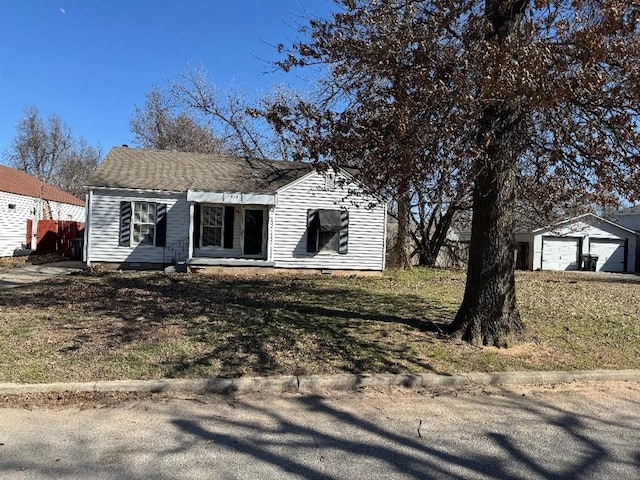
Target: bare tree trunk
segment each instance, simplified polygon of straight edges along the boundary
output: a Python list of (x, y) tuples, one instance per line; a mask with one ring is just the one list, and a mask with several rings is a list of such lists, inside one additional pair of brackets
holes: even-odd
[(411, 236), (410, 227), (410, 220), (411, 198), (409, 190), (403, 192), (399, 192), (397, 200), (398, 208), (398, 229), (396, 238), (396, 242), (394, 246), (394, 257), (396, 258), (398, 268), (405, 269), (411, 267), (410, 251), (409, 253)]
[(428, 241), (423, 245), (424, 255), (425, 266), (435, 266), (437, 262), (439, 254), (446, 241), (447, 234), (451, 226), (452, 221), (456, 211), (455, 207), (450, 206), (444, 214), (445, 215), (438, 215), (439, 218), (433, 223), (433, 233), (428, 237)]
[(445, 244), (454, 217), (461, 208), (466, 193), (459, 193), (454, 196), (442, 192), (428, 199), (423, 189), (419, 185), (415, 185), (415, 191), (417, 215), (410, 211), (416, 222), (416, 230), (410, 233), (415, 247), (412, 255), (418, 255), (419, 266), (436, 266), (440, 252)]
[(515, 236), (514, 232), (515, 206), (516, 165), (511, 161), (502, 161), (495, 165), (490, 165), (480, 171), (473, 193), (473, 215), (466, 287), (462, 304), (449, 330), (461, 333), (462, 338), (469, 343), (505, 347), (508, 333), (520, 331), (522, 327), (519, 311), (516, 302), (514, 263)]
[[(462, 333), (462, 338), (470, 343), (506, 347), (506, 338), (509, 333), (523, 329), (516, 301), (515, 280), (515, 219), (517, 166), (522, 140), (520, 136), (523, 118), (502, 101), (486, 107), (479, 122), (478, 145), (485, 152), (476, 162), (476, 175), (473, 193), (473, 215), (467, 279), (463, 302), (449, 330)], [(517, 26), (528, 0), (485, 0), (485, 15), (492, 27), (487, 31), (486, 40), (501, 45)]]

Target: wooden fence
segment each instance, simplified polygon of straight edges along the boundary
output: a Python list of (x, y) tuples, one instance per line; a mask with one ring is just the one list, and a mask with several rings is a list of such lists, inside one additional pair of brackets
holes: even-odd
[(37, 241), (36, 254), (56, 253), (66, 257), (71, 256), (72, 250), (72, 240), (82, 237), (82, 233), (84, 224), (80, 222), (49, 220), (40, 220), (37, 224)]

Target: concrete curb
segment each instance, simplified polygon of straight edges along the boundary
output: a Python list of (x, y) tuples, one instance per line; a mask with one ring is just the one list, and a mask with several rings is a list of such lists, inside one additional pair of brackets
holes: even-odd
[(422, 374), (354, 374), (295, 376), (253, 377), (233, 378), (134, 380), (65, 383), (33, 384), (0, 383), (0, 395), (16, 395), (32, 393), (71, 392), (149, 392), (153, 393), (184, 392), (200, 394), (209, 393), (220, 394), (261, 392), (266, 393), (318, 393), (330, 390), (344, 391), (355, 390), (365, 387), (396, 387), (415, 388), (460, 387), (474, 385), (537, 385), (567, 383), (579, 381), (601, 382), (610, 381), (640, 382), (640, 370), (594, 370), (590, 371), (507, 372), (454, 374), (448, 375), (426, 373)]

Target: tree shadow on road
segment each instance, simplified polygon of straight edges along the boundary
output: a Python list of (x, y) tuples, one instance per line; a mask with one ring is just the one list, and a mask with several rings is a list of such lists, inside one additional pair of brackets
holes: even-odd
[[(466, 398), (466, 408), (477, 411), (478, 418), (466, 424), (456, 421), (452, 429), (460, 428), (460, 442), (440, 438), (437, 429), (430, 430), (429, 422), (415, 421), (416, 429), (406, 429), (406, 422), (400, 421), (397, 425), (387, 419), (371, 417), (337, 408), (334, 403), (320, 396), (303, 396), (298, 400), (311, 414), (322, 416), (325, 427), (311, 427), (305, 418), (274, 413), (268, 406), (238, 402), (235, 407), (251, 413), (252, 421), (204, 417), (199, 419), (179, 418), (171, 421), (193, 443), (204, 440), (221, 449), (240, 454), (255, 462), (275, 467), (289, 474), (311, 479), (332, 478), (352, 478), (349, 471), (359, 472), (358, 478), (377, 478), (376, 472), (385, 472), (380, 476), (411, 479), (470, 478), (515, 479), (537, 478), (552, 480), (577, 478), (636, 478), (640, 469), (640, 417), (637, 412), (629, 417), (634, 423), (599, 418), (556, 407), (539, 400), (524, 400), (513, 395), (495, 398)], [(500, 408), (507, 413), (502, 421), (488, 426), (478, 420), (485, 410)], [(547, 444), (535, 433), (550, 429), (555, 437)], [(353, 465), (367, 465), (365, 471), (354, 469)], [(610, 436), (599, 437), (604, 430)], [(189, 449), (193, 447), (188, 443), (182, 447)], [(519, 420), (526, 423), (517, 426)]]
[[(51, 431), (51, 413), (34, 428), (44, 429), (30, 441), (21, 440), (23, 432), (10, 430), (10, 436), (0, 436), (0, 476), (4, 478), (105, 478), (166, 480), (176, 478), (266, 478), (357, 479), (385, 478), (422, 480), (450, 478), (481, 479), (636, 479), (640, 470), (640, 413), (635, 400), (627, 400), (629, 392), (623, 389), (594, 396), (595, 390), (559, 393), (541, 390), (523, 396), (518, 390), (462, 391), (452, 398), (447, 391), (416, 394), (403, 391), (350, 393), (329, 397), (310, 395), (286, 398), (263, 395), (201, 397), (125, 407), (129, 413), (103, 411), (98, 415), (89, 411), (76, 413), (84, 416), (79, 422), (94, 421), (86, 431), (76, 431), (74, 425)], [(99, 418), (108, 417), (109, 427), (102, 429)], [(134, 439), (129, 430), (135, 423), (137, 431)]]

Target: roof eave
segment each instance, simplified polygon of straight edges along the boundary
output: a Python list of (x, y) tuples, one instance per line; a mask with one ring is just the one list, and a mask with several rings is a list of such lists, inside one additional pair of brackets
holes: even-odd
[(592, 218), (605, 223), (628, 233), (631, 233), (637, 236), (637, 232), (634, 231), (616, 223), (612, 222), (592, 213), (586, 213), (578, 216), (536, 229), (531, 232), (533, 234), (537, 234), (552, 230), (553, 228), (568, 224), (587, 217)]
[(171, 195), (179, 194), (183, 194), (187, 191), (183, 190), (175, 190), (155, 189), (135, 187), (111, 186), (92, 186), (90, 185), (83, 187), (89, 190), (116, 191), (128, 191), (140, 193), (154, 193), (173, 194)]
[(240, 192), (217, 192), (194, 190), (187, 190), (187, 201), (191, 201), (199, 203), (230, 204), (243, 204), (266, 205), (275, 205), (277, 198), (276, 193), (262, 193)]

